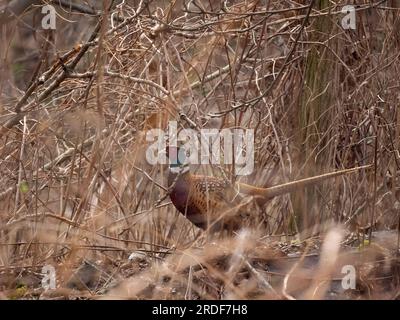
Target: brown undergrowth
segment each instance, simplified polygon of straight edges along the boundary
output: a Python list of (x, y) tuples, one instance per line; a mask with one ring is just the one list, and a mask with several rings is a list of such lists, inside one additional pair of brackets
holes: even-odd
[[(399, 225), (399, 55), (399, 9), (394, 1), (379, 3), (359, 1), (356, 30), (344, 30), (341, 25), (343, 0), (333, 3), (310, 1), (258, 1), (199, 2), (125, 1), (121, 6), (110, 0), (94, 7), (91, 15), (80, 6), (55, 8), (64, 19), (59, 19), (56, 30), (40, 30), (40, 8), (34, 8), (18, 19), (6, 22), (1, 35), (0, 114), (0, 298), (87, 299), (103, 298), (164, 299), (394, 299), (399, 297), (398, 229)], [(259, 207), (252, 199), (246, 199), (251, 224), (232, 237), (215, 237), (192, 226), (170, 203), (166, 183), (167, 165), (149, 165), (146, 159), (146, 131), (156, 128), (165, 130), (170, 120), (177, 121), (180, 128), (255, 129), (255, 171), (249, 176), (235, 177), (233, 166), (194, 166), (190, 169), (201, 174), (219, 175), (260, 186), (267, 186), (325, 172), (368, 164), (374, 164), (373, 170), (363, 171), (281, 197)], [(342, 285), (343, 266), (353, 265), (356, 276), (356, 287), (345, 290)], [(57, 288), (45, 291), (42, 286), (44, 266), (54, 267)]]

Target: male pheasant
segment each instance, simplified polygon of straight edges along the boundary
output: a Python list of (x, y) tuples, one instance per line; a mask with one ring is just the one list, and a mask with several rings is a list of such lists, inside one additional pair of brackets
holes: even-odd
[(181, 213), (195, 225), (204, 230), (209, 228), (214, 231), (219, 230), (236, 230), (241, 227), (242, 219), (240, 212), (241, 195), (247, 195), (260, 198), (265, 202), (277, 196), (292, 192), (300, 188), (312, 185), (318, 183), (327, 179), (354, 172), (371, 167), (371, 165), (342, 170), (278, 185), (267, 188), (262, 188), (239, 182), (232, 184), (224, 179), (210, 176), (196, 175), (190, 173), (188, 164), (181, 164), (184, 162), (177, 160), (185, 157), (181, 155), (182, 149), (179, 149), (179, 157), (170, 158), (170, 168), (168, 178), (168, 184), (170, 188), (170, 198), (177, 210)]

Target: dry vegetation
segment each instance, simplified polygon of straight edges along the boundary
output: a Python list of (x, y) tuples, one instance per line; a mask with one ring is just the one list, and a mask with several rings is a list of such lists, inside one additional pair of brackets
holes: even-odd
[[(52, 1), (58, 13), (56, 30), (41, 30), (40, 0), (34, 8), (0, 25), (0, 298), (17, 299), (103, 298), (160, 299), (399, 299), (400, 285), (398, 238), (400, 198), (399, 180), (400, 90), (400, 14), (398, 1), (350, 1), (305, 0), (177, 1), (121, 1), (79, 1), (79, 6), (61, 6), (70, 1)], [(256, 137), (255, 172), (249, 177), (232, 177), (230, 167), (191, 170), (216, 175), (223, 170), (227, 176), (261, 186), (270, 185), (333, 170), (374, 163), (373, 169), (329, 181), (323, 185), (278, 198), (261, 207), (250, 201), (248, 205), (253, 217), (251, 226), (231, 238), (212, 238), (195, 227), (176, 211), (169, 200), (166, 187), (166, 166), (151, 166), (145, 161), (146, 129), (165, 128), (169, 120), (176, 120), (184, 128), (254, 128)], [(357, 2), (357, 30), (344, 30), (341, 26), (342, 6)], [(349, 264), (355, 265), (357, 278), (355, 290), (344, 290), (341, 285), (342, 267)], [(41, 287), (42, 268), (51, 264), (56, 270), (58, 288), (46, 291)], [(16, 1), (1, 1), (0, 6)]]

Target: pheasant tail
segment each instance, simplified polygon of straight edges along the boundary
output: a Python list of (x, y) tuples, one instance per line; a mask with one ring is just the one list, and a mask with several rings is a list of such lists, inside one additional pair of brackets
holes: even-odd
[(247, 194), (248, 195), (259, 196), (266, 200), (268, 200), (280, 195), (282, 195), (307, 186), (316, 184), (330, 178), (355, 172), (362, 169), (366, 169), (371, 167), (373, 165), (362, 166), (338, 171), (324, 174), (317, 176), (298, 180), (267, 188), (261, 188), (242, 183), (237, 183), (236, 186), (239, 193)]

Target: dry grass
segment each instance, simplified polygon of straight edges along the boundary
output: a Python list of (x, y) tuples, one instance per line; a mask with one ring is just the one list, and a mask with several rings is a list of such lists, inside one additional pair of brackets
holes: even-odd
[[(335, 6), (318, 1), (275, 1), (238, 1), (205, 3), (174, 1), (169, 6), (163, 1), (127, 1), (119, 8), (111, 1), (105, 1), (99, 15), (90, 17), (57, 8), (62, 16), (55, 31), (36, 30), (35, 37), (26, 25), (37, 29), (39, 22), (31, 20), (37, 10), (2, 28), (0, 57), (0, 298), (57, 298), (260, 299), (342, 299), (399, 298), (398, 230), (399, 226), (399, 91), (399, 9), (390, 0), (379, 4), (361, 3), (357, 15), (357, 30), (344, 30), (340, 27), (342, 0)], [(181, 128), (254, 128), (256, 137), (255, 172), (242, 180), (257, 185), (269, 185), (332, 170), (373, 163), (374, 169), (330, 181), (321, 186), (278, 198), (261, 207), (252, 202), (248, 208), (253, 218), (250, 227), (231, 238), (213, 238), (193, 226), (175, 211), (166, 194), (166, 166), (149, 166), (144, 156), (147, 145), (144, 134), (151, 128), (165, 128), (169, 120), (177, 120)], [(348, 291), (341, 289), (342, 267), (350, 262), (357, 269), (357, 288)], [(55, 266), (58, 289), (45, 291), (41, 288), (42, 268), (45, 264)], [(232, 176), (233, 167), (191, 169), (200, 173)]]

